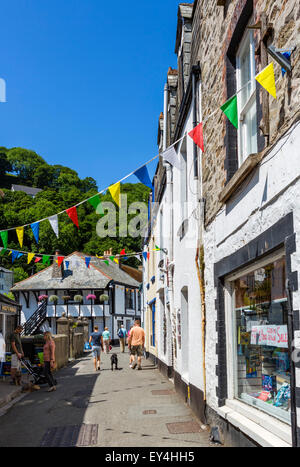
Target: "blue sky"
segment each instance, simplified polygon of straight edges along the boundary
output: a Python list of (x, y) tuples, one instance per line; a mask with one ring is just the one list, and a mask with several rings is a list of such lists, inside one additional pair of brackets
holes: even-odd
[[(50, 164), (66, 165), (76, 170), (80, 177), (92, 176), (97, 180), (99, 190), (115, 182), (157, 154), (156, 141), (159, 115), (163, 108), (163, 89), (169, 65), (176, 68), (175, 44), (178, 0), (146, 0), (131, 3), (120, 0), (109, 2), (98, 0), (5, 0), (1, 6), (1, 29), (0, 77), (6, 80), (8, 102), (0, 104), (0, 146), (13, 147), (19, 146), (34, 150)], [(155, 167), (154, 163), (150, 168), (151, 175)], [(134, 176), (129, 181), (136, 181)]]

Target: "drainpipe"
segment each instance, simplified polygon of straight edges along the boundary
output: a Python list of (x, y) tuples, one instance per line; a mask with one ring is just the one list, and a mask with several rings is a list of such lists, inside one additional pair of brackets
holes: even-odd
[[(173, 175), (172, 168), (171, 164), (165, 162), (164, 165), (166, 169), (166, 190), (170, 216), (169, 220), (170, 224), (169, 236), (168, 257), (168, 275), (167, 273), (168, 281), (169, 298), (170, 304), (169, 303), (170, 313), (169, 320), (171, 331), (171, 348), (172, 354), (171, 356), (173, 369), (174, 367), (174, 354), (173, 331), (174, 325), (172, 315), (174, 309), (173, 290)], [(167, 150), (167, 133), (168, 111), (168, 84), (166, 83), (164, 87), (164, 120), (163, 143), (163, 151)]]
[[(203, 399), (206, 404), (206, 378), (205, 355), (206, 333), (206, 315), (205, 292), (204, 272), (205, 268), (204, 256), (203, 233), (203, 207), (202, 188), (201, 165), (198, 164), (198, 149), (196, 144), (194, 142), (194, 178), (198, 179), (197, 188), (197, 205), (199, 205), (199, 228), (196, 249), (195, 261), (200, 291), (201, 303), (202, 353), (203, 365), (202, 363), (203, 371)], [(193, 128), (195, 128), (202, 119), (201, 94), (201, 82), (200, 85), (200, 93), (199, 97), (196, 89), (201, 73), (199, 62), (198, 65), (192, 68), (192, 80), (193, 102)], [(199, 122), (198, 119), (198, 107), (199, 109)]]
[(293, 343), (294, 337), (294, 320), (292, 298), (292, 292), (290, 286), (289, 280), (287, 278), (286, 283), (286, 290), (288, 306), (288, 346), (290, 361), (291, 370), (290, 375), (291, 406), (291, 414), (292, 436), (292, 447), (298, 447), (297, 426), (297, 417), (296, 394), (296, 387), (295, 366), (295, 362), (293, 357), (295, 348)]

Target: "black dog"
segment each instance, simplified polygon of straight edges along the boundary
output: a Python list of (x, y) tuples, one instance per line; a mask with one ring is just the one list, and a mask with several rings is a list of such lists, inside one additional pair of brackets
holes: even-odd
[(113, 372), (113, 365), (115, 365), (115, 369), (118, 370), (118, 360), (117, 353), (116, 355), (115, 353), (111, 355), (111, 369)]

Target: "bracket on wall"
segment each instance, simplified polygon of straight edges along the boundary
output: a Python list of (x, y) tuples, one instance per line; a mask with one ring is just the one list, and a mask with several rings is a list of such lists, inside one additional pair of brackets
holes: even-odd
[(277, 63), (289, 73), (291, 73), (292, 69), (292, 67), (290, 61), (281, 53), (281, 49), (278, 49), (273, 46), (274, 45), (270, 45), (267, 47), (267, 51)]

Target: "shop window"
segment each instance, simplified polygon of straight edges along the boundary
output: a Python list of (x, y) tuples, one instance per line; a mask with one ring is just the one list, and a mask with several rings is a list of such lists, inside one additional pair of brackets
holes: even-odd
[(233, 323), (234, 327), (235, 353), (235, 394), (236, 398), (284, 421), (290, 422), (290, 364), (288, 348), (288, 329), (287, 325), (288, 317), (287, 299), (285, 289), (285, 259), (282, 257), (262, 267), (258, 268), (239, 277), (232, 282), (233, 287), (234, 315)]

